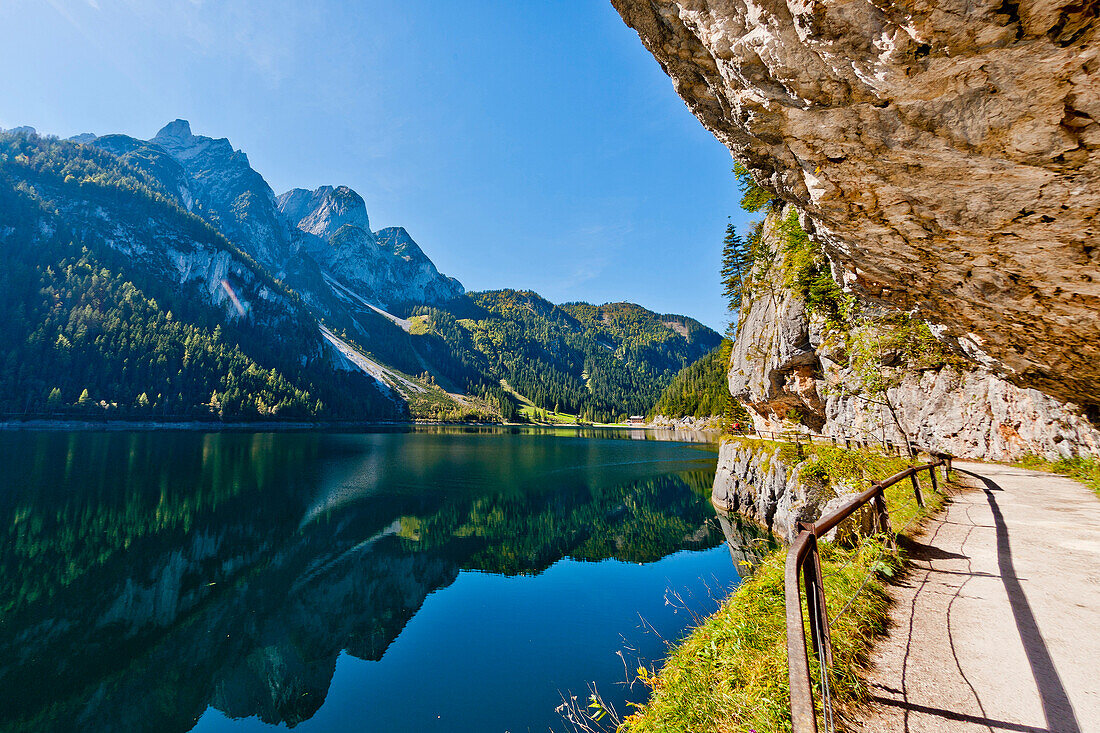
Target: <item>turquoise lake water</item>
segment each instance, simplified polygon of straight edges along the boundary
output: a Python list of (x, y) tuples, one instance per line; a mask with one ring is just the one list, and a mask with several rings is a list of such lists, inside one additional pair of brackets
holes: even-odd
[(0, 511), (7, 534), (0, 550), (0, 731), (315, 731), (568, 731), (556, 708), (566, 694), (586, 698), (592, 684), (621, 711), (646, 693), (625, 683), (639, 665), (660, 660), (668, 645), (740, 581), (733, 560), (756, 540), (753, 532), (717, 521), (708, 500), (716, 459), (713, 446), (659, 440), (644, 431), (428, 428), (374, 433), (0, 432)]

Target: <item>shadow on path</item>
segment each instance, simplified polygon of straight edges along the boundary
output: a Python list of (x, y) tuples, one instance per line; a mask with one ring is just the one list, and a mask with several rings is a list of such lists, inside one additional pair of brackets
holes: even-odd
[[(995, 525), (997, 545), (998, 566), (1014, 618), (1040, 697), (1049, 733), (1082, 733), (1072, 705), (1044, 641), (1013, 565), (1008, 530), (994, 493), (1004, 489), (990, 479), (978, 474), (959, 470), (981, 481), (984, 485), (983, 491), (989, 504)], [(1018, 730), (1031, 730), (1026, 727)]]
[(981, 716), (965, 714), (953, 711), (905, 702), (883, 697), (873, 697), (872, 699), (879, 704), (902, 708), (906, 710), (939, 717), (949, 720), (977, 724), (995, 730), (1018, 731), (1022, 733), (1050, 733), (1048, 729), (993, 719)]
[(932, 561), (933, 560), (967, 560), (966, 556), (962, 554), (947, 551), (930, 544), (924, 544), (902, 535), (898, 539), (899, 543), (909, 557), (914, 560)]

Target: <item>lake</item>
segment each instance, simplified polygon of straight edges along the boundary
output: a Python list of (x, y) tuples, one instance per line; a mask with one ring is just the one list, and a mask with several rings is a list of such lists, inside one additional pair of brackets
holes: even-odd
[(592, 684), (620, 710), (646, 696), (641, 684), (626, 685), (640, 663), (650, 665), (740, 580), (734, 562), (756, 551), (755, 533), (716, 518), (708, 499), (716, 463), (715, 446), (659, 440), (649, 431), (437, 428), (360, 433), (0, 432), (0, 512), (7, 535), (0, 548), (0, 731), (269, 731), (276, 727), (308, 731), (568, 731), (556, 708), (569, 693), (584, 703)]

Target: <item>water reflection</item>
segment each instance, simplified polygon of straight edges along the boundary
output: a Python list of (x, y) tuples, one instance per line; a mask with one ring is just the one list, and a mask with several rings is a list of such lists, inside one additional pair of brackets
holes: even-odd
[(0, 434), (8, 481), (0, 502), (6, 536), (0, 559), (0, 730), (189, 730), (210, 705), (230, 718), (248, 717), (292, 726), (310, 719), (325, 702), (341, 652), (363, 660), (379, 660), (433, 591), (451, 585), (464, 569), (510, 576), (537, 574), (564, 558), (650, 563), (680, 550), (742, 543), (742, 530), (727, 523), (719, 531), (708, 503), (714, 455), (682, 444), (609, 440), (605, 432), (584, 438), (478, 431), (355, 435), (293, 434)]

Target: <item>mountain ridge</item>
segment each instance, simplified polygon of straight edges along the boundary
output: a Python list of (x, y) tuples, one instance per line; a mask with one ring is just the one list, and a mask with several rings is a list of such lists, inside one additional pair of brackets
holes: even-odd
[[(74, 385), (66, 375), (49, 371), (50, 384), (27, 374), (0, 387), (0, 408), (8, 413), (186, 417), (208, 414), (218, 420), (281, 417), (385, 419), (407, 415), (432, 419), (497, 419), (515, 417), (517, 405), (510, 385), (519, 385), (524, 398), (545, 410), (565, 406), (606, 420), (646, 407), (678, 370), (704, 353), (695, 341), (718, 337), (693, 318), (655, 313), (635, 304), (551, 303), (532, 291), (491, 291), (467, 294), (459, 280), (442, 275), (403, 226), (372, 230), (364, 199), (347, 185), (291, 190), (278, 196), (228, 139), (193, 135), (189, 122), (176, 119), (147, 141), (125, 135), (81, 135), (78, 142), (40, 136), (28, 127), (0, 135), (0, 182), (11, 205), (0, 214), (0, 254), (7, 266), (38, 246), (43, 257), (22, 260), (21, 278), (50, 280), (49, 273), (74, 267), (119, 283), (98, 306), (76, 297), (73, 307), (121, 314), (116, 299), (138, 298), (150, 323), (175, 322), (214, 349), (240, 349), (242, 356), (208, 363), (207, 372), (187, 372), (191, 352), (165, 341), (158, 351), (165, 388), (150, 395), (148, 377), (138, 391), (126, 357), (112, 357), (95, 337), (81, 347), (86, 361), (100, 359), (109, 376), (95, 385)], [(40, 296), (21, 290), (23, 300), (10, 306), (29, 317), (0, 355), (17, 365), (50, 322)], [(301, 393), (301, 398), (251, 401), (242, 397), (227, 408), (224, 396), (240, 377), (223, 371), (230, 362)], [(175, 399), (169, 392), (176, 372), (193, 374), (187, 398)], [(47, 329), (58, 342), (77, 337), (63, 323)], [(81, 275), (67, 287), (91, 291), (90, 280)], [(535, 371), (520, 369), (524, 354), (537, 356)], [(97, 411), (87, 405), (118, 405), (115, 413)], [(347, 408), (337, 405), (344, 389), (352, 389)], [(125, 330), (113, 325), (114, 342), (124, 342)]]
[[(372, 381), (347, 379), (332, 372), (316, 330), (316, 322), (297, 296), (204, 221), (183, 209), (140, 172), (106, 151), (25, 135), (0, 135), (0, 209), (3, 213), (0, 240), (4, 285), (0, 290), (9, 319), (0, 339), (0, 355), (6, 366), (0, 379), (0, 409), (9, 413), (61, 413), (100, 417), (227, 418), (394, 416), (394, 410), (381, 399)], [(256, 398), (261, 392), (273, 389), (284, 397)]]

